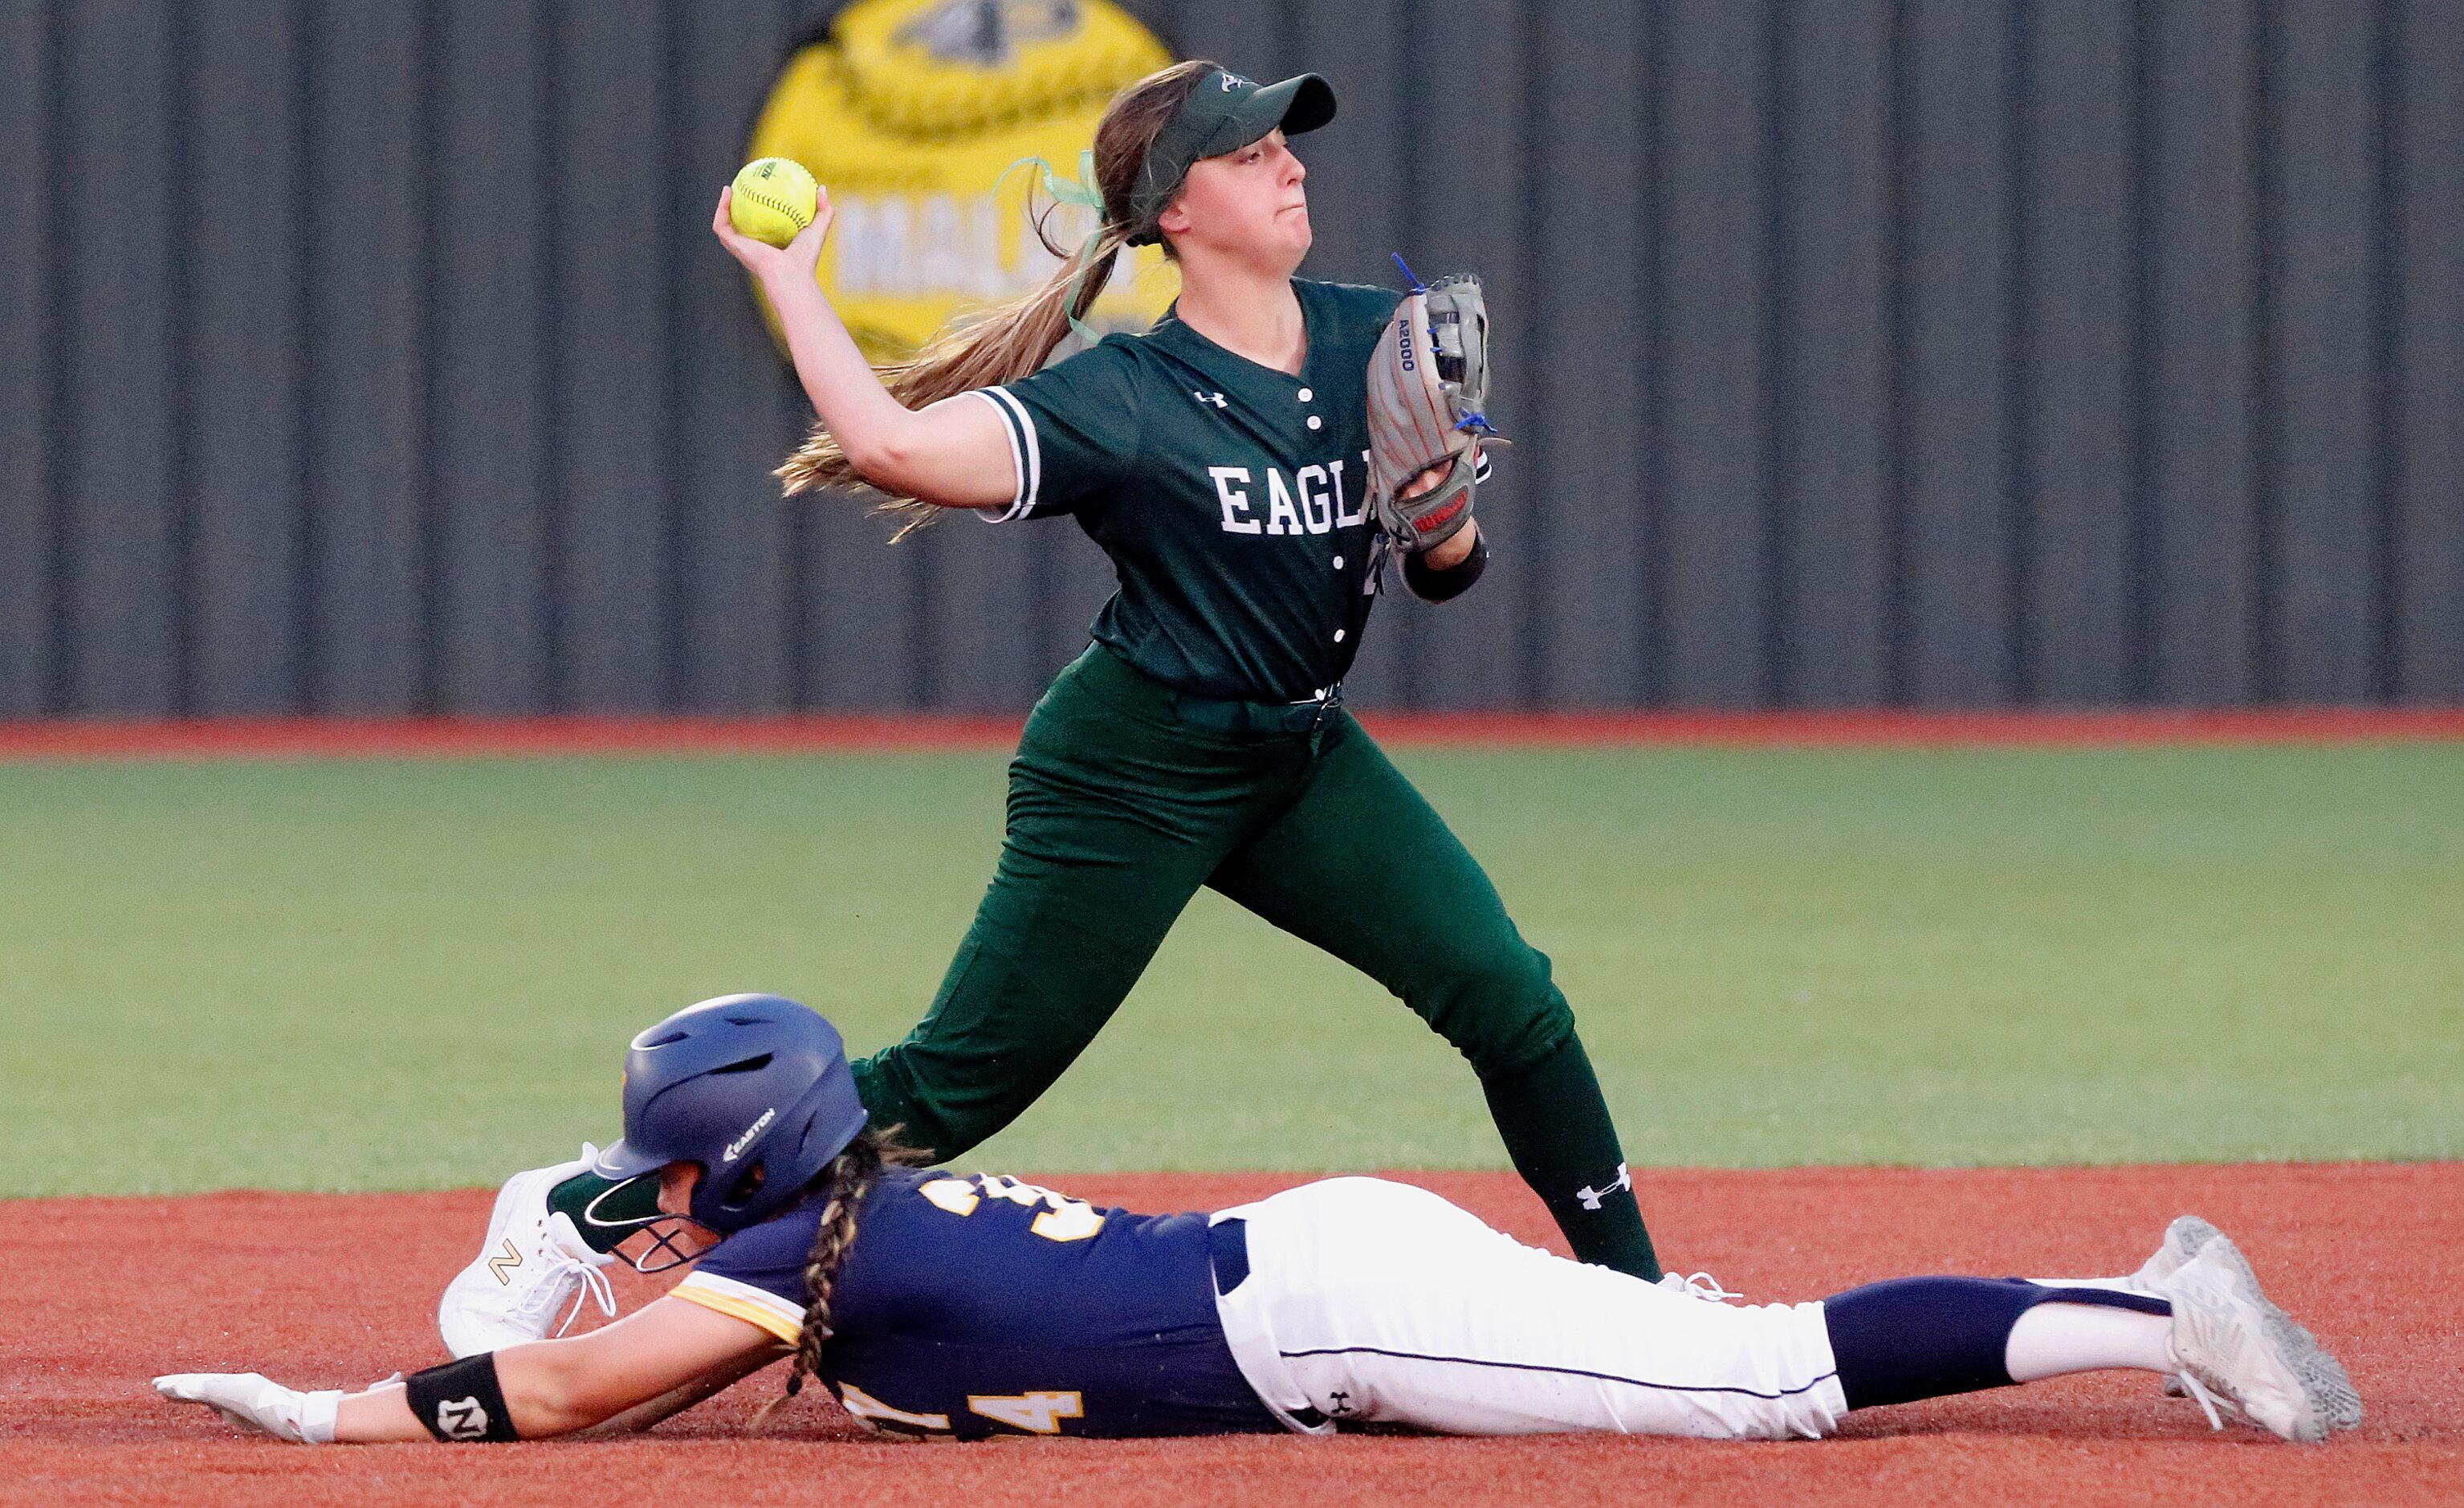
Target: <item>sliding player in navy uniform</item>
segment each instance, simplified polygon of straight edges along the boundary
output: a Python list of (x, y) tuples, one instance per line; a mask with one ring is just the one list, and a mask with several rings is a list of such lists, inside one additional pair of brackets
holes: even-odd
[(1522, 1246), (1428, 1191), (1370, 1178), (1329, 1179), (1212, 1215), (1131, 1216), (1012, 1180), (900, 1168), (897, 1143), (869, 1125), (836, 1033), (817, 1013), (777, 997), (733, 995), (687, 1009), (636, 1036), (627, 1060), (623, 1138), (599, 1167), (657, 1189), (640, 1238), (707, 1253), (671, 1294), (598, 1332), (477, 1354), (357, 1393), (299, 1391), (254, 1373), (186, 1372), (156, 1379), (158, 1391), (297, 1442), (505, 1441), (649, 1425), (792, 1354), (788, 1391), (818, 1375), (858, 1420), (910, 1435), (1143, 1435), (1331, 1430), (1352, 1420), (1473, 1435), (1595, 1431), (1757, 1439), (1827, 1436), (1849, 1410), (2105, 1367), (2176, 1375), (2214, 1420), (2226, 1407), (2284, 1438), (2313, 1442), (2360, 1422), (2361, 1406), (2341, 1367), (2264, 1296), (2233, 1241), (2185, 1216), (2137, 1274), (2100, 1279), (1902, 1278), (1795, 1305), (1728, 1306), (1708, 1280), (1661, 1286)]
[[(950, 334), (883, 384), (830, 308), (812, 276), (831, 211), (781, 251), (736, 234), (722, 203), (713, 229), (766, 289), (823, 427), (782, 470), (792, 488), (868, 483), (921, 521), (956, 508), (996, 521), (1073, 518), (1114, 562), (1120, 587), (1093, 622), (1093, 646), (1064, 672), (1034, 710), (1010, 772), (1006, 838), (991, 886), (925, 1017), (905, 1040), (855, 1066), (872, 1118), (938, 1161), (959, 1156), (1014, 1120), (1079, 1056), (1126, 996), (1201, 884), (1358, 967), (1390, 988), (1469, 1060), (1509, 1155), (1582, 1259), (1649, 1279), (1661, 1275), (1600, 1087), (1547, 958), (1522, 938), (1480, 865), (1338, 701), (1392, 544), (1373, 519), (1366, 369), (1399, 303), (1396, 292), (1293, 277), (1311, 237), (1302, 166), (1285, 142), (1333, 116), (1332, 92), (1312, 75), (1264, 87), (1207, 63), (1177, 64), (1122, 91), (1098, 125), (1092, 161), (1105, 211), (1099, 238), (1030, 298)], [(1045, 359), (1100, 289), (1121, 246), (1160, 242), (1179, 265), (1182, 291), (1173, 310), (1142, 336), (1115, 335), (1045, 368)], [(1403, 542), (1401, 577), (1424, 597), (1451, 597), (1479, 576), (1487, 548), (1469, 514), (1476, 448), (1452, 472), (1412, 479), (1445, 523)], [(549, 1203), (578, 1224), (606, 1186), (566, 1168)]]

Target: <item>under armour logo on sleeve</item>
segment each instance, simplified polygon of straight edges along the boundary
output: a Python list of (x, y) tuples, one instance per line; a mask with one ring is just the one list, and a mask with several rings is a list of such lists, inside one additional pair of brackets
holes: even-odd
[(1633, 1186), (1627, 1164), (1620, 1163), (1617, 1166), (1616, 1177), (1603, 1187), (1595, 1189), (1587, 1185), (1575, 1191), (1586, 1210), (1600, 1210), (1603, 1207), (1602, 1202), (1608, 1195), (1620, 1190), (1630, 1191)]
[(1201, 406), (1210, 404), (1221, 410), (1228, 407), (1225, 395), (1220, 391), (1204, 391), (1193, 390), (1191, 396)]

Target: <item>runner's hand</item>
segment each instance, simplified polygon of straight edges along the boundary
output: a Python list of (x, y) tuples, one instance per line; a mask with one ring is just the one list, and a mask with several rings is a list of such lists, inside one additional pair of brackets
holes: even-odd
[(154, 1378), (155, 1390), (166, 1400), (203, 1404), (213, 1408), (233, 1424), (255, 1429), (294, 1443), (333, 1443), (340, 1390), (300, 1393), (253, 1372), (241, 1374), (212, 1373), (172, 1374)]

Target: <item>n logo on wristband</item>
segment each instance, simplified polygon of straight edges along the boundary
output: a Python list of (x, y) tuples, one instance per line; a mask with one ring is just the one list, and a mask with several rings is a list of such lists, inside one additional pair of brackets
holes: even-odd
[(488, 1434), (490, 1420), (486, 1409), (475, 1394), (457, 1400), (440, 1401), (436, 1408), (436, 1433), (441, 1439), (457, 1442), (484, 1440)]

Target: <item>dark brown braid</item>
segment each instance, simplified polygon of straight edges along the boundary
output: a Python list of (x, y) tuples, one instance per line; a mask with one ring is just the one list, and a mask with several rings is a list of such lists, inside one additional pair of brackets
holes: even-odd
[(805, 1378), (817, 1374), (824, 1345), (832, 1333), (831, 1303), (838, 1274), (856, 1238), (860, 1206), (886, 1166), (921, 1163), (926, 1157), (897, 1141), (896, 1128), (882, 1130), (868, 1127), (836, 1157), (816, 1181), (810, 1199), (820, 1202), (822, 1213), (815, 1242), (809, 1253), (803, 1274), (806, 1307), (784, 1393), (763, 1408), (754, 1423), (759, 1427), (801, 1391)]

